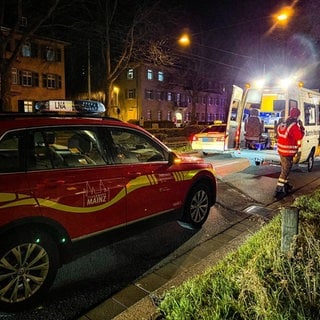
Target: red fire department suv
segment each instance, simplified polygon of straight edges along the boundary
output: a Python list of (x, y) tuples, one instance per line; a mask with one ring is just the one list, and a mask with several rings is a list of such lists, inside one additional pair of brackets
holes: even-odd
[(178, 156), (147, 132), (139, 127), (115, 119), (87, 116), (69, 116), (65, 111), (101, 112), (101, 104), (94, 102), (75, 102), (52, 101), (44, 104), (37, 104), (36, 109), (55, 110), (63, 111), (64, 116), (49, 113), (17, 114), (0, 114), (0, 308), (6, 310), (17, 310), (35, 305), (53, 282), (58, 268), (72, 258), (72, 244), (79, 239), (112, 230), (112, 241), (130, 225), (144, 223), (146, 219), (153, 219), (160, 215), (167, 214), (168, 220), (179, 213), (177, 218), (198, 228), (204, 223), (216, 198), (216, 182), (213, 167), (197, 158)]

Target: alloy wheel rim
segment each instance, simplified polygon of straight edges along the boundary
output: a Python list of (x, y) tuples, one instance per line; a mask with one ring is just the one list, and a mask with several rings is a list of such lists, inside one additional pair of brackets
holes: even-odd
[(49, 257), (45, 249), (38, 244), (30, 243), (22, 244), (13, 248), (2, 257), (0, 261), (0, 301), (8, 303), (14, 303), (21, 302), (32, 296), (43, 284), (49, 272)]
[(209, 202), (208, 197), (206, 192), (202, 190), (199, 190), (194, 196), (191, 202), (191, 217), (194, 222), (198, 223), (202, 221), (206, 215), (208, 210)]

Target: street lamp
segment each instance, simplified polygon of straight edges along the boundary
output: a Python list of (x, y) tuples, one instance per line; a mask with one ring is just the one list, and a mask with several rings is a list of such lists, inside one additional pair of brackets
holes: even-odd
[(180, 45), (185, 46), (183, 47), (189, 46), (191, 42), (190, 37), (188, 33), (183, 33), (179, 39), (178, 41)]
[(113, 86), (113, 99), (115, 96), (114, 102), (115, 103), (113, 103), (116, 109), (117, 116), (119, 117), (120, 113), (119, 100), (119, 94), (120, 88), (116, 86)]
[(278, 14), (277, 15), (277, 20), (280, 24), (284, 24), (285, 25), (292, 16), (293, 16), (294, 12), (293, 8), (288, 6), (283, 8), (282, 8)]

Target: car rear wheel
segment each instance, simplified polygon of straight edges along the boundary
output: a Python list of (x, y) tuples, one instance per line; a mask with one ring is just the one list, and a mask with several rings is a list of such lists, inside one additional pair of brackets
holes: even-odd
[(193, 226), (198, 228), (202, 226), (206, 220), (210, 211), (211, 206), (210, 195), (210, 191), (207, 185), (203, 183), (199, 183), (192, 188), (189, 193), (184, 207), (184, 213), (183, 220)]
[(314, 164), (314, 150), (312, 150), (309, 155), (307, 161), (307, 168), (308, 172), (311, 172), (313, 168)]
[(0, 307), (2, 310), (15, 311), (25, 309), (31, 307), (40, 301), (48, 290), (55, 278), (58, 267), (58, 252), (56, 244), (50, 236), (43, 232), (35, 230), (18, 229), (1, 241), (0, 256)]

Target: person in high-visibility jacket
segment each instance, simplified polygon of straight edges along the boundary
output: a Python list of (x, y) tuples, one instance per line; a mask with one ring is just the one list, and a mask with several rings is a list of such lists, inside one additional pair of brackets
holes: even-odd
[(278, 152), (280, 156), (281, 168), (281, 172), (277, 184), (275, 194), (275, 198), (281, 198), (288, 194), (292, 188), (288, 181), (289, 174), (293, 165), (293, 161), (294, 157), (297, 153), (301, 145), (301, 141), (304, 136), (304, 132), (305, 130), (301, 120), (298, 120), (300, 113), (299, 109), (295, 108), (291, 108), (288, 119), (277, 126), (277, 144)]

